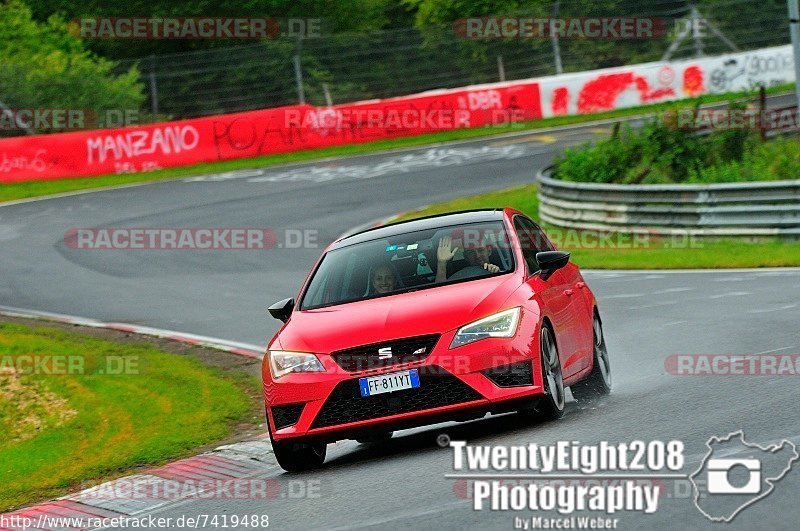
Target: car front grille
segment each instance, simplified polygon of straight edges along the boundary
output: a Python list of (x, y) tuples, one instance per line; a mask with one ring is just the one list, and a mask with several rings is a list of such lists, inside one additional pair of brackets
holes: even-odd
[(358, 378), (339, 383), (326, 401), (312, 424), (312, 429), (332, 426), (390, 416), (396, 414), (420, 411), (456, 404), (464, 403), (482, 399), (481, 395), (456, 377), (439, 367), (427, 366), (419, 373), (420, 387), (366, 397), (361, 397)]
[[(440, 336), (436, 334), (387, 341), (333, 352), (331, 356), (338, 365), (348, 372), (357, 372), (403, 364), (423, 360), (428, 357), (433, 350)], [(380, 350), (384, 353), (382, 358)]]
[(521, 362), (493, 368), (481, 372), (496, 385), (500, 387), (505, 387), (528, 386), (533, 385), (532, 365), (532, 361)]
[(299, 419), (304, 407), (303, 402), (298, 404), (275, 406), (271, 407), (273, 419), (276, 429), (281, 429), (296, 424)]

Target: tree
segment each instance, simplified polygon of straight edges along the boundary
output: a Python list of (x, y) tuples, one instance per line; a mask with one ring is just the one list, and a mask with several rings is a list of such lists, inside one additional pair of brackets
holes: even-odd
[(0, 100), (11, 108), (93, 109), (100, 116), (107, 110), (138, 110), (144, 100), (141, 85), (138, 81), (138, 70), (132, 68), (121, 74), (112, 73), (116, 64), (86, 51), (82, 41), (70, 33), (68, 26), (62, 19), (52, 15), (45, 23), (38, 23), (32, 19), (31, 9), (18, 0), (11, 0), (7, 3), (0, 5)]
[[(324, 33), (364, 32), (410, 25), (413, 17), (401, 4), (399, 0), (249, 0), (245, 2), (238, 0), (87, 0), (79, 2), (72, 0), (28, 0), (36, 20), (45, 21), (53, 14), (57, 14), (67, 20), (75, 20), (84, 17), (165, 18), (221, 17), (230, 18), (243, 17), (294, 18), (321, 18)], [(234, 39), (202, 39), (152, 40), (96, 39), (87, 41), (88, 48), (101, 55), (111, 59), (126, 59), (143, 58), (149, 56), (242, 45), (248, 43)]]

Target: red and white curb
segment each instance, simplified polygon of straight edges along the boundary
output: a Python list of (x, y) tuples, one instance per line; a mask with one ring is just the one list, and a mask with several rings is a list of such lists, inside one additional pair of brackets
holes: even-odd
[(149, 513), (160, 507), (186, 500), (266, 500), (278, 498), (282, 493), (283, 486), (279, 480), (266, 478), (266, 473), (278, 467), (269, 440), (261, 439), (218, 447), (211, 452), (182, 460), (139, 474), (113, 480), (58, 499), (0, 515), (1, 531), (27, 531), (33, 529), (89, 529), (80, 526), (79, 522), (95, 522), (101, 519), (116, 519)]
[(256, 345), (168, 330), (116, 322), (106, 322), (93, 319), (54, 313), (0, 306), (0, 315), (64, 323), (74, 325), (115, 330), (131, 333), (167, 339), (187, 344), (206, 347), (261, 360), (264, 354), (264, 348)]

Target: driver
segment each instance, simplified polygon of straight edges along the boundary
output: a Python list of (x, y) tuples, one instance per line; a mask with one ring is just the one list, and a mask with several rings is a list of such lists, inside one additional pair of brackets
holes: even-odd
[[(439, 241), (437, 252), (437, 270), (435, 282), (442, 282), (446, 280), (447, 276), (447, 263), (452, 260), (458, 249), (452, 247), (452, 236), (444, 236)], [(464, 255), (470, 266), (479, 267), (493, 273), (497, 273), (501, 268), (489, 261), (491, 250), (487, 245), (483, 244), (470, 249), (465, 249)]]
[(374, 268), (372, 272), (372, 284), (373, 292), (377, 294), (385, 294), (394, 290), (396, 282), (394, 273), (391, 267), (387, 264), (383, 264)]

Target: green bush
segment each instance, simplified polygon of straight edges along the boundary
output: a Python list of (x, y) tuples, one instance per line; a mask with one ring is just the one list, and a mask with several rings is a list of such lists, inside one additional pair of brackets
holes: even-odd
[[(555, 177), (569, 181), (632, 184), (702, 183), (795, 179), (800, 178), (800, 140), (787, 137), (764, 142), (757, 131), (745, 129), (716, 131), (704, 136), (696, 135), (692, 127), (677, 127), (674, 117), (668, 114), (659, 119), (653, 120), (636, 130), (626, 124), (616, 127), (610, 139), (567, 150), (555, 162)], [(732, 109), (742, 109), (740, 104), (731, 104)]]
[(51, 16), (45, 24), (32, 20), (30, 8), (18, 0), (11, 0), (7, 3), (0, 4), (0, 63), (3, 67), (0, 71), (0, 101), (10, 108), (92, 109), (100, 116), (106, 110), (138, 110), (145, 99), (138, 78), (138, 71), (133, 68), (119, 75), (113, 73), (114, 63), (99, 57), (85, 50), (83, 41), (70, 33), (68, 25), (60, 17)]

